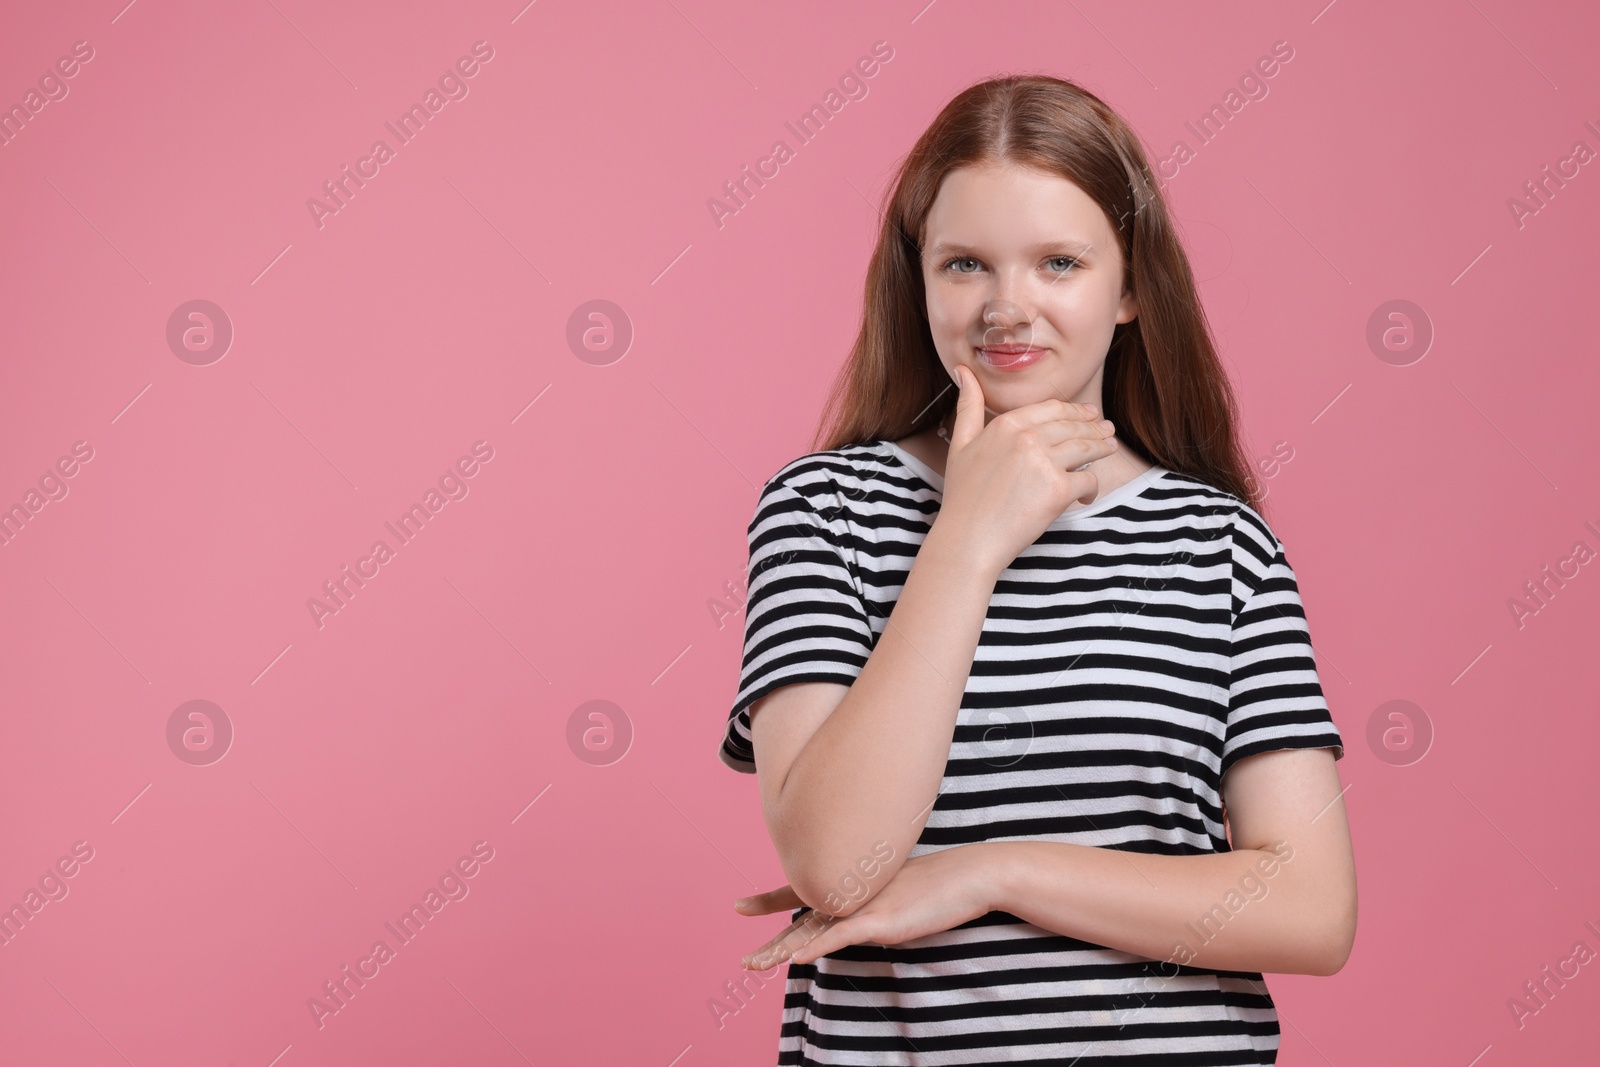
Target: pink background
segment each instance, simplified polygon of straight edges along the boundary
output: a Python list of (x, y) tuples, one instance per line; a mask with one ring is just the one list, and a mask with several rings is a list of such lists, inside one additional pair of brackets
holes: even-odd
[[(79, 840), (94, 854), (0, 953), (0, 1058), (8, 1064), (761, 1064), (775, 1059), (782, 973), (719, 1026), (708, 1004), (786, 916), (737, 917), (731, 900), (784, 882), (762, 822), (755, 779), (734, 774), (714, 754), (737, 679), (746, 524), (762, 481), (806, 450), (825, 388), (848, 349), (886, 177), (940, 107), (972, 80), (1034, 70), (1078, 78), (1129, 117), (1159, 159), (1181, 138), (1195, 151), (1167, 184), (1218, 338), (1239, 387), (1251, 455), (1294, 454), (1271, 471), (1268, 512), (1298, 571), (1329, 699), (1340, 728), (1363, 906), (1354, 956), (1336, 977), (1271, 976), (1283, 1021), (1282, 1063), (1554, 1064), (1592, 1060), (1600, 975), (1591, 963), (1519, 1029), (1506, 1002), (1600, 927), (1594, 654), (1600, 570), (1587, 564), (1519, 627), (1508, 602), (1582, 541), (1599, 550), (1594, 287), (1600, 176), (1591, 162), (1519, 227), (1507, 203), (1581, 141), (1600, 150), (1595, 14), (1578, 4), (1533, 13), (1512, 3), (1082, 4), (630, 4), (214, 4), (116, 1), (12, 11), (0, 40), (0, 104), (16, 103), (81, 39), (94, 56), (0, 153), (4, 211), (0, 505), (19, 504), (78, 440), (94, 453), (0, 553), (5, 618), (0, 679), (0, 904), (16, 903)], [(495, 851), (453, 902), (320, 1029), (307, 1004), (479, 840)], [(481, 39), (494, 57), (320, 229), (306, 205), (454, 64)], [(306, 607), (479, 441), (494, 451), (454, 499), (320, 629)], [(220, 361), (192, 366), (167, 346), (167, 319), (194, 298), (220, 305), (236, 334)], [(168, 746), (167, 721), (187, 700), (213, 701), (235, 731), (224, 759), (193, 766)], [(1416, 303), (1436, 334), (1428, 351), (1383, 361), (1366, 340), (1369, 318), (1396, 298)], [(881, 40), (894, 54), (809, 145), (786, 130)], [(1210, 144), (1188, 128), (1280, 41), (1294, 54)], [(570, 318), (592, 299), (613, 301), (632, 325), (632, 346), (580, 360), (568, 340)], [(797, 155), (720, 229), (706, 203), (782, 137)], [(1389, 700), (1413, 701), (1435, 734), (1424, 759), (1368, 740), (1372, 717)], [(568, 725), (592, 699), (616, 704), (610, 765), (582, 761)]]

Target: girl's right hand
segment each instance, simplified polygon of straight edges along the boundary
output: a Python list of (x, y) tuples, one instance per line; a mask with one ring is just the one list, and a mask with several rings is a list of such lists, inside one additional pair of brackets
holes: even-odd
[(1099, 492), (1095, 473), (1075, 469), (1113, 453), (1117, 447), (1110, 424), (1089, 406), (1053, 399), (1023, 406), (996, 416), (985, 425), (984, 395), (976, 375), (962, 364), (955, 369), (961, 389), (945, 467), (945, 489), (935, 528), (944, 527), (991, 575), (998, 576), (1075, 501), (1091, 503)]

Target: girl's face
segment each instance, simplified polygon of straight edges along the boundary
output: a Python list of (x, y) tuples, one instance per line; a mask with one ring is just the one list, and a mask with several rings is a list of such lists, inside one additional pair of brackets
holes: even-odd
[(1136, 318), (1137, 301), (1122, 289), (1123, 265), (1114, 230), (1100, 206), (1072, 181), (1027, 166), (987, 165), (954, 169), (944, 179), (928, 216), (922, 259), (929, 323), (939, 358), (954, 382), (954, 366), (964, 363), (979, 380), (990, 416), (1050, 398), (1100, 405), (1103, 366), (1115, 326)]

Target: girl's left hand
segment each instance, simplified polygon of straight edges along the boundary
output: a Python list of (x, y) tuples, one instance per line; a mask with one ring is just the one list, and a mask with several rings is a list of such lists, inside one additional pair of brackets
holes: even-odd
[[(766, 970), (787, 958), (791, 963), (806, 963), (850, 944), (867, 943), (891, 945), (950, 929), (993, 910), (993, 870), (982, 863), (987, 856), (980, 842), (909, 858), (881, 890), (857, 910), (841, 919), (813, 910), (742, 961), (745, 969)], [(735, 904), (742, 914), (757, 915), (806, 906), (788, 885)]]

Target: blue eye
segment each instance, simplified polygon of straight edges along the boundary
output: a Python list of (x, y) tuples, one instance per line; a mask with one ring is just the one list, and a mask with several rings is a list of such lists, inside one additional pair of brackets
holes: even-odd
[[(947, 272), (956, 273), (975, 273), (980, 264), (977, 260), (969, 256), (958, 256), (945, 261), (941, 269)], [(1059, 274), (1064, 275), (1079, 265), (1079, 260), (1071, 256), (1060, 255), (1050, 257), (1044, 262), (1055, 265), (1048, 268)], [(954, 269), (956, 265), (961, 263), (972, 264), (975, 270)]]

